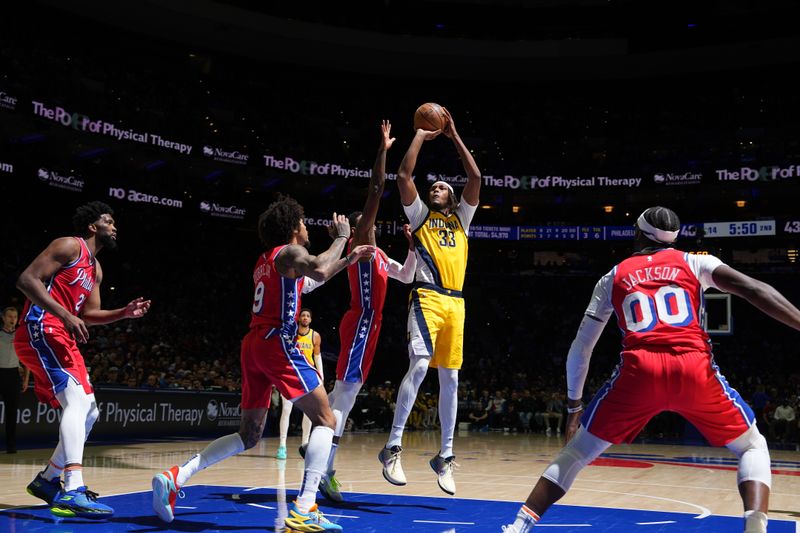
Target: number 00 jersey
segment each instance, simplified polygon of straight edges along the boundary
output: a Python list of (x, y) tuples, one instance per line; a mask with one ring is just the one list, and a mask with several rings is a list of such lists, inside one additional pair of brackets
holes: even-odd
[(689, 254), (675, 249), (661, 249), (649, 253), (637, 254), (621, 262), (597, 283), (586, 314), (603, 321), (607, 320), (612, 310), (616, 313), (619, 326), (623, 333), (623, 350), (632, 350), (643, 348), (653, 351), (666, 351), (680, 353), (690, 351), (710, 352), (710, 340), (703, 327), (704, 290), (714, 286), (712, 272), (723, 263), (714, 256)]
[(443, 289), (461, 291), (464, 283), (468, 251), (468, 242), (467, 233), (476, 208), (462, 200), (457, 209), (447, 215), (429, 209), (417, 196), (412, 204), (403, 207), (414, 231), (414, 238), (417, 254), (417, 264), (416, 281), (435, 285)]
[(301, 297), (304, 280), (304, 276), (294, 279), (281, 276), (275, 267), (275, 258), (286, 246), (278, 246), (262, 254), (258, 259), (254, 269), (253, 280), (255, 286), (252, 309), (252, 316), (250, 324), (251, 329), (262, 327), (279, 329), (282, 335), (288, 336), (294, 341), (297, 329), (297, 319), (300, 313)]

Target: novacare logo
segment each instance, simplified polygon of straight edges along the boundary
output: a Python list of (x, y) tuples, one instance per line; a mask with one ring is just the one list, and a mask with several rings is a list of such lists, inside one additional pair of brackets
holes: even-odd
[(4, 163), (0, 162), (0, 172), (13, 173), (14, 168), (12, 164)]
[(18, 100), (17, 98), (10, 95), (3, 91), (0, 91), (0, 107), (10, 110), (15, 110)]
[(246, 209), (234, 205), (228, 206), (220, 205), (214, 202), (201, 201), (198, 208), (203, 212), (218, 217), (238, 219), (243, 219), (246, 214)]
[(247, 164), (249, 157), (249, 155), (236, 150), (229, 151), (206, 145), (202, 149), (203, 155), (207, 157), (212, 157), (214, 160), (238, 164)]
[(54, 171), (51, 171), (45, 168), (41, 168), (36, 172), (40, 180), (47, 183), (52, 186), (76, 192), (82, 192), (84, 185), (84, 181), (71, 175), (66, 176)]

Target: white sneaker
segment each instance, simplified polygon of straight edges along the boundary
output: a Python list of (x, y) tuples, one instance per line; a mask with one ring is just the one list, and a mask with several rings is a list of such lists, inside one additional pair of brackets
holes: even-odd
[(429, 463), (432, 469), (436, 472), (438, 477), (437, 481), (440, 488), (449, 495), (455, 495), (456, 487), (453, 473), (455, 468), (459, 466), (454, 460), (455, 456), (443, 458), (437, 453), (435, 457), (431, 459)]
[(768, 518), (766, 514), (758, 511), (755, 511), (746, 518), (744, 533), (766, 533), (767, 529)]
[(383, 466), (382, 472), (385, 479), (391, 484), (399, 486), (405, 485), (407, 481), (401, 464), (400, 457), (403, 449), (399, 446), (393, 446), (390, 448), (383, 447), (377, 458), (382, 462)]
[(512, 524), (507, 525), (501, 526), (501, 531), (504, 533), (519, 533), (519, 530)]

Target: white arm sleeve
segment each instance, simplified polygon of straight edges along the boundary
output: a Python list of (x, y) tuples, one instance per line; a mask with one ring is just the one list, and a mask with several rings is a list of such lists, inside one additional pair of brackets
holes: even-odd
[(416, 270), (417, 261), (416, 256), (416, 252), (410, 249), (404, 263), (402, 264), (388, 257), (389, 263), (388, 276), (398, 280), (403, 283), (407, 284), (413, 281)]
[(712, 255), (699, 255), (686, 253), (686, 260), (690, 268), (700, 282), (704, 291), (710, 288), (717, 288), (713, 280), (713, 271), (720, 266), (724, 264), (720, 259)]
[(326, 281), (316, 281), (309, 277), (305, 276), (304, 279), (302, 293), (306, 294), (311, 292), (323, 285)]
[(567, 358), (567, 377), (568, 399), (579, 400), (583, 397), (583, 391), (589, 367), (592, 352), (608, 320), (597, 320), (587, 315), (583, 317), (582, 321), (575, 338), (572, 343)]
[(575, 338), (572, 343), (567, 358), (567, 382), (569, 399), (578, 400), (582, 398), (586, 378), (593, 349), (613, 311), (613, 306), (611, 302), (611, 292), (616, 266), (597, 282)]
[(403, 208), (412, 230), (416, 230), (420, 226), (427, 216), (429, 212), (429, 210), (421, 200), (418, 194), (409, 206), (404, 205)]

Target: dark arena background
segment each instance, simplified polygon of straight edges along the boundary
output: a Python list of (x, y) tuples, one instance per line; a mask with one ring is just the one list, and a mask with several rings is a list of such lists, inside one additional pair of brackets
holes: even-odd
[[(238, 429), (241, 379), (239, 348), (250, 318), (253, 264), (262, 250), (256, 232), (257, 217), (281, 193), (303, 204), (313, 253), (322, 253), (331, 242), (325, 228), (333, 214), (362, 209), (384, 118), (397, 139), (387, 156), (387, 180), (378, 215), (378, 244), (396, 261), (405, 259), (404, 216), (396, 181), (400, 161), (413, 136), (412, 113), (424, 101), (446, 106), (482, 172), (480, 206), (472, 222), (465, 287), (466, 319), (456, 438), (458, 495), (445, 496), (426, 463), (439, 445), (437, 373), (431, 371), (423, 384), (403, 441), (407, 486), (389, 486), (375, 457), (387, 440), (398, 386), (408, 367), (406, 326), (410, 286), (390, 281), (375, 363), (348, 422), (337, 464), (346, 503), (318, 499), (327, 516), (348, 531), (500, 532), (564, 442), (566, 357), (596, 281), (633, 251), (634, 222), (645, 208), (663, 204), (681, 216), (680, 250), (713, 255), (800, 303), (800, 96), (795, 79), (800, 69), (800, 5), (789, 0), (651, 3), (626, 0), (424, 0), (353, 5), (319, 1), (257, 2), (248, 0), (129, 2), (31, 0), (0, 7), (0, 306), (22, 308), (26, 297), (14, 287), (19, 274), (53, 238), (70, 235), (73, 209), (93, 199), (108, 203), (115, 211), (119, 248), (101, 252), (103, 308), (118, 308), (140, 295), (153, 300), (146, 318), (90, 328), (90, 342), (81, 348), (102, 411), (85, 448), (85, 478), (117, 512), (108, 522), (58, 518), (25, 490), (57, 444), (59, 411), (37, 402), (32, 385), (20, 396), (15, 453), (0, 455), (0, 530), (22, 532), (123, 531), (277, 531), (303, 477), (298, 409), (291, 420), (288, 461), (276, 460), (279, 407), (272, 406), (260, 445), (200, 473), (185, 487), (172, 524), (162, 523), (150, 510), (150, 477), (201, 450), (209, 440)], [(633, 444), (614, 446), (579, 475), (574, 487), (539, 524), (562, 531), (742, 531), (742, 510), (736, 486), (736, 457), (724, 448), (711, 448), (695, 428), (675, 413), (663, 413), (649, 423)], [(743, 300), (710, 293), (707, 320), (716, 360), (728, 381), (753, 408), (773, 459), (770, 531), (800, 532), (800, 333), (769, 318)], [(346, 275), (340, 274), (303, 300), (320, 335), (328, 391), (332, 388), (339, 348), (338, 325), (350, 299)], [(420, 193), (436, 180), (448, 181), (459, 194), (467, 178), (450, 141), (442, 136), (423, 146), (414, 175)], [(585, 393), (587, 402), (608, 378), (619, 359), (620, 336), (614, 317), (593, 352)], [(8, 423), (8, 401), (0, 402), (0, 422)], [(488, 418), (472, 424), (469, 414), (483, 411)]]

